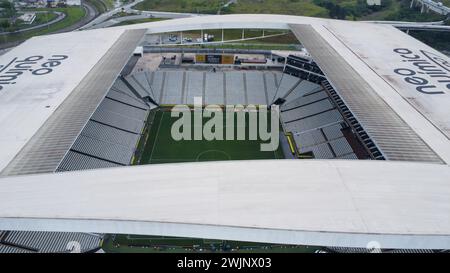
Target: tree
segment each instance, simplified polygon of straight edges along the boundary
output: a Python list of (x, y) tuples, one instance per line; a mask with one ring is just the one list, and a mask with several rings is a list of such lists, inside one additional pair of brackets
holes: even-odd
[(15, 8), (13, 3), (6, 0), (0, 0), (0, 9), (2, 9), (2, 12), (1, 10), (3, 17), (5, 17), (10, 18), (14, 16), (16, 12)]
[(8, 29), (11, 25), (9, 21), (10, 20), (1, 20), (0, 23), (0, 28), (4, 29)]

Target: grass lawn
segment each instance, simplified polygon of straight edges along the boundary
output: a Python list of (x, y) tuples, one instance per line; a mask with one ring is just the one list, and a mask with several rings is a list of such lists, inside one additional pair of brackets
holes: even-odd
[(216, 14), (221, 6), (222, 0), (144, 0), (144, 1), (136, 5), (135, 8), (141, 10), (165, 11), (178, 12), (193, 13), (197, 13)]
[[(253, 49), (282, 50), (294, 50), (296, 49), (295, 45), (299, 44), (297, 38), (290, 32), (279, 30), (265, 30), (264, 33), (266, 37), (265, 38), (256, 38), (258, 37), (262, 37), (263, 30), (245, 29), (245, 39), (252, 38), (254, 39), (250, 40), (239, 41), (242, 37), (242, 29), (224, 29), (224, 40), (229, 41), (236, 40), (231, 44), (224, 43), (219, 45), (203, 45), (203, 47), (209, 47), (213, 48), (217, 47), (222, 48), (230, 48)], [(218, 29), (212, 29), (210, 30), (205, 30), (204, 33), (214, 35), (214, 41), (222, 41), (222, 30)], [(189, 37), (195, 42), (197, 38), (201, 38), (201, 31), (196, 30), (194, 31), (187, 31), (183, 32), (183, 37)], [(166, 35), (171, 34), (180, 35), (179, 31), (171, 33), (166, 33)], [(184, 46), (189, 46), (189, 44), (185, 44)], [(266, 36), (277, 35), (270, 37)]]
[[(225, 41), (242, 39), (242, 29), (223, 29), (223, 37)], [(263, 30), (251, 29), (245, 29), (244, 36), (246, 38), (252, 38), (261, 37), (263, 33)], [(222, 29), (207, 29), (209, 30), (204, 30), (204, 34), (214, 35), (214, 41), (222, 41)], [(183, 31), (183, 37), (189, 37), (193, 39), (201, 38), (201, 30), (194, 30), (190, 31)], [(266, 36), (286, 33), (286, 31), (276, 30), (266, 30), (265, 33)], [(179, 35), (181, 32), (175, 32), (171, 33), (166, 34), (172, 34)], [(280, 37), (282, 36), (277, 36)]]
[(106, 1), (100, 0), (84, 0), (94, 6), (96, 10), (100, 13), (103, 13), (107, 11), (108, 9), (108, 3)]
[[(54, 13), (50, 12), (46, 12), (44, 13), (36, 13), (36, 17), (32, 24), (27, 24), (20, 20), (17, 20), (15, 24), (14, 24), (8, 28), (4, 29), (0, 29), (5, 32), (10, 32), (24, 29), (32, 27), (46, 23), (55, 19), (59, 16), (58, 15)], [(1, 20), (7, 20), (2, 18)]]
[[(171, 135), (171, 129), (172, 125), (178, 118), (172, 118), (170, 112), (162, 110), (158, 110), (154, 114), (153, 122), (148, 128), (148, 138), (142, 138), (147, 141), (140, 157), (140, 164), (151, 164), (166, 163), (185, 162), (208, 161), (237, 160), (266, 159), (277, 159), (285, 158), (280, 147), (277, 151), (264, 152), (260, 151), (261, 140), (245, 140), (239, 141), (215, 140), (211, 141), (203, 140), (187, 140), (175, 141)], [(248, 139), (248, 122), (246, 122), (246, 135)], [(237, 132), (237, 123), (234, 127), (235, 136)], [(204, 117), (203, 125), (209, 120)], [(225, 121), (223, 130), (225, 134), (226, 126)], [(193, 115), (191, 119), (193, 121)]]
[(399, 13), (401, 9), (401, 5), (400, 1), (394, 0), (390, 4), (389, 8), (376, 12), (374, 12), (361, 18), (361, 20), (370, 20), (368, 21), (375, 20), (373, 21), (380, 20), (387, 20), (385, 19)]
[[(142, 152), (140, 164), (153, 164), (164, 163), (221, 160), (265, 159), (284, 158), (281, 149), (271, 152), (261, 152), (259, 144), (263, 142), (259, 140), (253, 141), (208, 141), (204, 140), (196, 141), (183, 140), (178, 142), (171, 138), (171, 126), (179, 118), (172, 118), (168, 106), (151, 112), (148, 119), (148, 124), (145, 130), (144, 135), (138, 147)], [(180, 253), (213, 252), (226, 253), (230, 252), (237, 253), (313, 253), (321, 247), (271, 244), (251, 242), (228, 241), (194, 238), (149, 236), (116, 234), (118, 235), (106, 235), (101, 248), (108, 253)], [(246, 130), (248, 134), (248, 121), (246, 121)], [(238, 127), (234, 125), (235, 135)], [(204, 118), (203, 125), (209, 120)], [(226, 126), (224, 121), (224, 131)]]
[(50, 8), (52, 9), (43, 8), (31, 10), (29, 11), (56, 11), (63, 12), (67, 15), (64, 19), (58, 22), (47, 27), (15, 34), (0, 35), (0, 43), (9, 42), (19, 41), (27, 39), (34, 36), (43, 35), (47, 34), (63, 29), (72, 25), (76, 23), (82, 19), (85, 15), (85, 10), (80, 7), (69, 7), (65, 8)]
[(99, 0), (101, 1), (107, 6), (108, 10), (114, 8), (114, 5), (115, 1), (113, 0)]
[[(224, 40), (237, 40), (242, 39), (242, 29), (224, 29)], [(244, 29), (244, 36), (246, 39), (253, 38), (262, 37), (263, 33), (263, 30), (253, 29)], [(204, 30), (204, 32), (215, 36), (215, 41), (221, 41), (222, 37), (222, 29), (210, 29), (208, 30)], [(286, 31), (280, 30), (264, 30), (265, 36), (278, 35), (286, 33)], [(192, 35), (196, 38), (200, 37), (200, 31), (193, 31), (191, 32), (187, 32), (183, 35), (187, 36)], [(283, 37), (281, 36), (274, 36), (276, 37)]]
[(154, 22), (166, 20), (168, 19), (160, 18), (144, 18), (146, 19), (142, 19), (130, 20), (121, 22), (114, 25), (112, 26), (121, 26), (135, 24), (146, 23), (150, 22)]
[(297, 15), (317, 17), (328, 17), (328, 12), (326, 8), (320, 7), (309, 0), (266, 0), (262, 1), (258, 0), (239, 0), (236, 5), (231, 5), (228, 11), (225, 11), (225, 13), (237, 13), (244, 14), (248, 13), (253, 14), (282, 14)]
[(45, 23), (53, 20), (57, 18), (59, 16), (56, 14), (51, 12), (48, 12), (44, 13), (36, 13), (36, 18), (33, 23), (32, 25), (37, 25)]
[(283, 245), (248, 242), (229, 241), (189, 238), (152, 236), (128, 235), (124, 235), (106, 235), (102, 248), (106, 253), (178, 253), (191, 252), (230, 252), (247, 253), (251, 252), (262, 253), (312, 253), (321, 247), (307, 246)]
[[(353, 20), (400, 20), (423, 21), (436, 21), (444, 18), (431, 12), (422, 14), (417, 10), (413, 10), (409, 8), (410, 0), (383, 0), (385, 4), (381, 9), (369, 8), (365, 5), (365, 1), (351, 0), (240, 0), (226, 8), (221, 8), (222, 0), (145, 0), (135, 6), (136, 9), (145, 10), (166, 11), (196, 13), (217, 14), (220, 9), (220, 14), (280, 14), (297, 15), (328, 18), (329, 17)], [(444, 5), (450, 6), (450, 0), (442, 0)]]
[(227, 43), (216, 45), (207, 45), (201, 46), (205, 48), (226, 49), (232, 49), (253, 50), (298, 50), (298, 47), (294, 45), (288, 44), (275, 44), (267, 43), (263, 42), (259, 43), (255, 40), (256, 41), (248, 41), (248, 43), (242, 42), (243, 43), (238, 42), (234, 43), (231, 44)]
[[(323, 17), (328, 17), (328, 12), (326, 9), (313, 4), (311, 0), (258, 0), (239, 0), (236, 4), (230, 5), (229, 9), (222, 9), (220, 13), (266, 13), (289, 14)], [(196, 13), (217, 14), (222, 5), (226, 1), (218, 0), (146, 0), (134, 6), (136, 9), (145, 10), (166, 11), (179, 12)]]

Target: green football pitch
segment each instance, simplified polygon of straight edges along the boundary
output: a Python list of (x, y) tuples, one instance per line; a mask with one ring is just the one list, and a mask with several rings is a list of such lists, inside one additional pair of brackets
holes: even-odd
[(312, 253), (322, 248), (313, 246), (266, 244), (266, 243), (228, 241), (191, 238), (167, 237), (153, 236), (144, 236), (119, 234), (117, 235), (106, 235), (101, 248), (108, 253), (181, 253), (204, 252), (208, 253), (215, 252), (250, 253)]
[[(266, 152), (260, 151), (260, 144), (265, 142), (258, 140), (215, 140), (211, 141), (203, 140), (185, 140), (177, 141), (172, 138), (171, 132), (172, 126), (179, 118), (171, 116), (170, 108), (161, 108), (152, 111), (149, 116), (146, 127), (138, 147), (140, 152), (138, 156), (139, 161), (134, 164), (153, 164), (183, 162), (232, 160), (271, 159), (284, 159), (281, 147), (274, 151)], [(106, 235), (102, 247), (105, 252), (120, 253), (165, 253), (169, 252), (180, 253), (203, 252), (240, 252), (244, 253), (253, 252), (261, 253), (270, 252), (313, 252), (320, 248), (302, 246), (267, 244), (262, 243), (229, 241), (171, 237), (124, 235)], [(245, 132), (248, 137), (248, 114), (246, 114)], [(224, 118), (222, 131), (226, 131), (227, 125)], [(211, 118), (203, 118), (202, 127), (207, 121)], [(237, 125), (233, 124), (235, 135), (237, 135)], [(194, 123), (193, 112), (191, 118), (193, 129)], [(234, 118), (237, 120), (237, 113)]]
[[(265, 142), (261, 140), (214, 140), (210, 141), (206, 140), (183, 140), (177, 141), (172, 138), (171, 132), (172, 124), (180, 118), (171, 116), (171, 112), (159, 109), (152, 112), (147, 129), (147, 135), (144, 139), (144, 143), (141, 147), (140, 164), (174, 163), (185, 162), (215, 161), (232, 160), (272, 159), (280, 159), (285, 158), (280, 147), (274, 151), (260, 151), (260, 144)], [(248, 136), (248, 114), (246, 116), (246, 136)], [(193, 113), (191, 113), (192, 128), (194, 128), (194, 122)], [(223, 131), (226, 131), (226, 123), (224, 117), (223, 127)], [(237, 126), (235, 121), (234, 128), (235, 136), (237, 133)], [(211, 118), (203, 118), (203, 126), (207, 121)]]

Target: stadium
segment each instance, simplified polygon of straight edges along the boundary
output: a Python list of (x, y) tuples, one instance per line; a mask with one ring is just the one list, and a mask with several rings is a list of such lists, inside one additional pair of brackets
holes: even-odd
[[(34, 37), (0, 57), (0, 231), (0, 252), (95, 252), (101, 249), (106, 234), (150, 235), (291, 245), (322, 246), (339, 251), (364, 249), (375, 242), (381, 249), (430, 252), (450, 249), (450, 141), (450, 65), (448, 57), (389, 25), (281, 15), (219, 15), (187, 18)], [(260, 146), (268, 139), (176, 141), (171, 136), (171, 129), (176, 121), (170, 112), (174, 105), (187, 105), (193, 114), (200, 97), (200, 108), (215, 104), (222, 112), (229, 105), (242, 105), (244, 110), (231, 113), (236, 119), (240, 114), (247, 122), (252, 113), (247, 106), (255, 104), (261, 113), (273, 105), (279, 106), (279, 124), (265, 124), (272, 130), (279, 129), (279, 147), (271, 151), (261, 151)], [(292, 32), (303, 47), (299, 51), (247, 50), (218, 50), (175, 47), (145, 46), (151, 41), (163, 41), (166, 34), (172, 41), (175, 33), (201, 30), (201, 44), (205, 31), (222, 30), (241, 29)], [(249, 132), (249, 122), (242, 128), (222, 123), (214, 129)], [(199, 125), (205, 127), (209, 120), (204, 117)]]

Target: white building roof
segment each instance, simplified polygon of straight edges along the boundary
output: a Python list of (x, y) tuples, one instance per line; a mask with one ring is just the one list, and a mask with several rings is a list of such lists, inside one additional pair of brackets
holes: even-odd
[(178, 164), (163, 164), (37, 175), (0, 178), (0, 230), (18, 229), (97, 232), (106, 233), (144, 234), (300, 244), (365, 247), (369, 241), (377, 241), (385, 248), (450, 248), (450, 169), (447, 165), (386, 161), (346, 160), (260, 160)]
[[(361, 161), (277, 161), (182, 164), (124, 168), (69, 173), (0, 178), (0, 229), (19, 229), (116, 232), (206, 237), (274, 242), (362, 246), (370, 239), (379, 240), (385, 247), (449, 248), (450, 222), (450, 186), (448, 182), (450, 155), (450, 113), (448, 57), (390, 26), (375, 24), (279, 15), (229, 15), (225, 16), (203, 16), (97, 30), (74, 32), (33, 38), (0, 57), (0, 129), (0, 172), (13, 161), (36, 134), (96, 65), (127, 29), (147, 29), (149, 33), (198, 29), (237, 28), (262, 28), (289, 29), (291, 25), (310, 25), (320, 36), (370, 87), (374, 95), (401, 118), (404, 122), (445, 164), (438, 164)], [(53, 55), (67, 55), (60, 63), (53, 62), (52, 72), (41, 76), (33, 75), (31, 69), (36, 72)], [(44, 56), (38, 63), (19, 65), (20, 71), (11, 71), (11, 64), (32, 56)], [(426, 83), (435, 87), (417, 88)], [(415, 64), (409, 60), (421, 59)]]
[[(224, 16), (205, 16), (132, 25), (117, 28), (146, 28), (151, 33), (199, 29), (242, 28), (258, 29), (263, 28), (290, 29), (290, 25), (311, 25), (357, 73), (361, 75), (383, 100), (435, 151), (442, 160), (448, 164), (450, 160), (450, 106), (450, 89), (448, 80), (450, 76), (448, 57), (425, 44), (389, 25), (294, 16), (278, 15), (226, 15)], [(413, 52), (406, 57), (418, 57), (424, 61), (430, 60), (433, 66), (424, 69), (434, 69), (437, 75), (423, 74), (416, 67), (425, 63), (404, 62), (403, 54), (395, 53), (394, 49), (407, 49)], [(393, 71), (402, 68), (414, 70), (417, 78), (408, 79), (411, 83), (405, 82), (405, 77)], [(437, 87), (424, 88), (425, 91), (437, 91), (439, 94), (425, 94), (417, 91), (417, 83), (426, 82)], [(407, 70), (400, 70), (399, 73), (407, 74)], [(422, 52), (434, 58), (434, 62)]]
[[(31, 39), (0, 57), (0, 63), (5, 66), (15, 59), (19, 60), (32, 56), (44, 56), (43, 60), (31, 67), (35, 70), (45, 59), (57, 54), (69, 56), (58, 66), (53, 68), (53, 72), (43, 76), (34, 76), (28, 71), (12, 81), (5, 81), (6, 68), (0, 72), (0, 115), (0, 126), (4, 132), (0, 137), (0, 170), (5, 168), (49, 117), (126, 29), (148, 29), (148, 33), (197, 29), (234, 28), (266, 28), (289, 29), (289, 24), (310, 24), (368, 83), (377, 93), (439, 156), (446, 163), (450, 162), (450, 147), (449, 143), (450, 131), (450, 106), (448, 58), (437, 51), (392, 27), (385, 25), (292, 16), (270, 15), (228, 15), (224, 16), (203, 16), (97, 30), (83, 31), (37, 37)], [(423, 69), (434, 69), (437, 74), (430, 75), (416, 67), (420, 65), (404, 61), (416, 56), (431, 64)], [(435, 94), (427, 94), (417, 91), (417, 83), (425, 83), (436, 86), (422, 89), (428, 92), (438, 92)], [(404, 74), (416, 72), (415, 78), (409, 78), (396, 74), (395, 69), (403, 69), (396, 72)]]
[[(0, 135), (0, 171), (6, 167), (45, 122), (58, 108), (120, 36), (124, 30), (98, 30), (86, 32), (77, 32), (35, 37), (8, 52), (0, 57), (0, 127), (3, 131)], [(43, 75), (35, 75), (32, 73), (48, 73)], [(22, 69), (18, 71), (13, 69)]]

